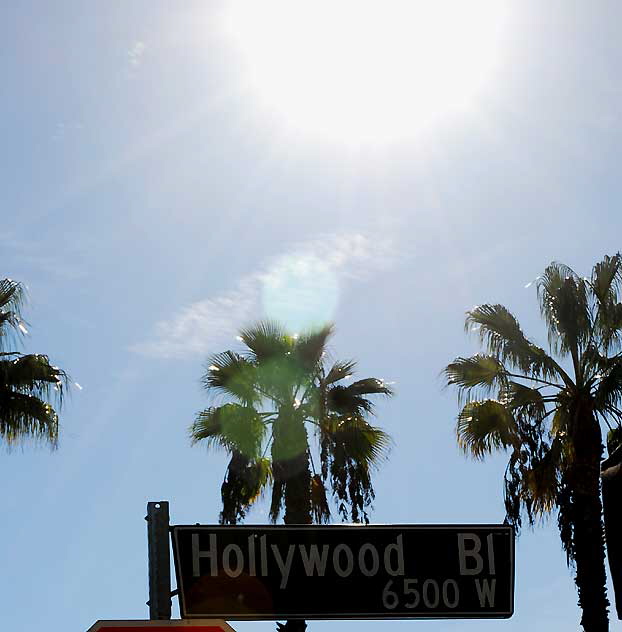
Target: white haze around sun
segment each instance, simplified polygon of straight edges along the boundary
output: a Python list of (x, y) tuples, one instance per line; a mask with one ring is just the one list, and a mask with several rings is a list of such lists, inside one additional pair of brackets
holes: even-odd
[(317, 0), (313, 2), (290, 0), (233, 0), (226, 5), (223, 26), (226, 37), (240, 57), (245, 87), (260, 107), (272, 115), (285, 127), (298, 133), (347, 142), (382, 141), (411, 137), (448, 116), (474, 106), (482, 89), (492, 78), (502, 56), (505, 25), (508, 20), (508, 3), (503, 0), (472, 0), (468, 2), (451, 0), (386, 0), (379, 2), (368, 0)]

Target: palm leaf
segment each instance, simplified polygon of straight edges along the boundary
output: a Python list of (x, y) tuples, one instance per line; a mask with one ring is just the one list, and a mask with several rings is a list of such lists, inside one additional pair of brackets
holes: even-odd
[(34, 396), (26, 394), (5, 391), (0, 394), (0, 436), (10, 445), (29, 438), (36, 441), (41, 440), (48, 442), (52, 447), (56, 447), (58, 440), (58, 417), (54, 409), (49, 404)]
[(391, 440), (388, 434), (379, 428), (373, 426), (362, 417), (340, 417), (334, 416), (322, 423), (322, 432), (329, 437), (333, 446), (338, 445), (347, 452), (348, 456), (356, 461), (363, 463), (368, 467), (377, 466), (387, 458), (391, 445)]
[(508, 381), (500, 391), (500, 400), (510, 410), (537, 421), (542, 420), (547, 411), (546, 406), (546, 402), (540, 390), (529, 387), (515, 381)]
[(209, 365), (202, 379), (203, 385), (208, 391), (212, 390), (219, 391), (251, 406), (258, 401), (258, 394), (256, 388), (256, 367), (249, 361), (233, 351), (226, 351), (209, 357)]
[(190, 429), (190, 434), (193, 442), (206, 441), (209, 447), (221, 446), (232, 452), (236, 452), (251, 460), (259, 458), (266, 432), (266, 428), (259, 414), (254, 408), (231, 403), (215, 408), (209, 408), (199, 413)]
[(344, 361), (342, 362), (335, 362), (332, 366), (324, 379), (325, 384), (329, 385), (351, 376), (354, 372), (356, 367), (356, 361)]
[(328, 340), (334, 332), (334, 326), (330, 323), (320, 329), (303, 333), (296, 339), (292, 353), (295, 361), (299, 364), (304, 371), (308, 372), (315, 371), (320, 364)]
[(355, 395), (361, 395), (380, 394), (389, 396), (393, 395), (393, 391), (383, 380), (375, 378), (363, 378), (365, 379), (358, 380), (346, 387), (349, 392)]
[(217, 447), (227, 448), (228, 445), (221, 432), (220, 408), (211, 407), (199, 412), (196, 416), (195, 419), (189, 430), (190, 437), (193, 444), (197, 443), (204, 440), (210, 448)]
[(458, 444), (465, 453), (470, 455), (477, 459), (483, 459), (485, 455), (491, 453), (495, 450), (507, 448), (516, 442), (516, 424), (513, 417), (508, 408), (498, 401), (490, 400), (472, 401), (467, 403), (459, 414), (456, 429)]
[(607, 448), (609, 457), (612, 457), (615, 451), (622, 449), (622, 428), (619, 424), (618, 427), (610, 430), (607, 434)]
[(528, 340), (523, 333), (517, 320), (503, 305), (482, 304), (467, 312), (465, 323), (466, 332), (477, 331), (481, 342), (486, 348), (489, 354), (499, 359), (501, 363), (508, 362), (526, 374), (537, 375), (547, 378), (563, 373), (558, 365), (545, 351)]
[(548, 266), (538, 281), (538, 295), (540, 302), (541, 313), (548, 327), (549, 341), (552, 348), (563, 354), (571, 353), (575, 361), (581, 346), (585, 346), (589, 339), (592, 326), (587, 294), (588, 286), (584, 279), (579, 278), (570, 267), (554, 262)]
[(620, 346), (620, 331), (622, 327), (622, 306), (619, 302), (620, 285), (622, 281), (622, 258), (619, 253), (611, 257), (605, 256), (603, 260), (594, 266), (591, 281), (591, 287), (597, 303), (597, 316), (595, 327), (605, 351), (610, 350), (613, 345)]
[(0, 350), (6, 350), (9, 343), (13, 341), (15, 336), (23, 332), (22, 325), (21, 309), (25, 300), (25, 287), (20, 283), (6, 278), (0, 280)]
[(57, 367), (51, 365), (47, 356), (39, 354), (21, 355), (23, 354), (12, 354), (13, 359), (0, 360), (0, 389), (8, 389), (22, 393), (30, 394), (39, 397), (48, 398), (54, 394), (62, 405), (63, 394), (69, 378), (64, 371)]
[(328, 390), (326, 399), (328, 411), (334, 412), (344, 416), (349, 415), (353, 416), (362, 415), (373, 411), (373, 403), (368, 399), (351, 391), (348, 387), (337, 385)]
[(605, 256), (601, 262), (595, 264), (592, 272), (591, 283), (593, 292), (601, 304), (610, 304), (617, 303), (619, 299), (620, 286), (622, 282), (622, 256), (618, 253), (613, 256)]
[(622, 399), (622, 357), (617, 359), (615, 363), (610, 368), (598, 381), (594, 390), (594, 408), (599, 412), (607, 414), (617, 419), (619, 424), (622, 415), (616, 411)]
[(233, 451), (221, 489), (221, 495), (223, 506), (220, 516), (220, 524), (235, 524), (244, 519), (251, 505), (255, 502), (271, 479), (271, 472), (269, 460), (263, 459), (251, 460), (239, 452)]
[(240, 337), (251, 352), (251, 358), (255, 361), (264, 361), (276, 357), (283, 357), (289, 351), (290, 353), (294, 345), (294, 338), (288, 335), (284, 328), (278, 322), (266, 320), (260, 322), (252, 327), (240, 331)]
[(561, 471), (562, 448), (563, 442), (557, 437), (549, 448), (541, 456), (533, 460), (531, 467), (525, 470), (523, 477), (525, 488), (524, 494), (528, 494), (531, 508), (534, 514), (541, 516), (550, 512), (555, 508), (560, 488), (559, 476)]
[(507, 381), (507, 373), (504, 366), (495, 356), (478, 354), (468, 358), (458, 357), (444, 369), (447, 386), (457, 386), (460, 397), (479, 387), (483, 393), (488, 393), (495, 387), (502, 387)]
[(281, 513), (284, 501), (285, 491), (285, 480), (279, 477), (275, 474), (272, 486), (271, 501), (269, 512), (269, 518), (272, 523), (276, 523)]
[(330, 520), (331, 514), (327, 498), (326, 488), (320, 476), (316, 474), (311, 479), (311, 507), (315, 525), (316, 524), (328, 523)]

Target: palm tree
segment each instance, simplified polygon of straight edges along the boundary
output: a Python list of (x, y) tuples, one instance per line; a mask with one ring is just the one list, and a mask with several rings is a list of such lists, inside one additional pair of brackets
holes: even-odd
[(23, 285), (10, 279), (1, 279), (0, 284), (0, 437), (8, 446), (27, 439), (32, 439), (46, 442), (55, 448), (58, 440), (58, 415), (48, 401), (55, 398), (61, 405), (67, 379), (66, 373), (57, 367), (51, 365), (47, 356), (39, 354), (23, 354), (10, 348), (22, 334), (28, 333), (21, 315), (25, 294)]
[(516, 318), (502, 305), (483, 304), (467, 312), (465, 330), (476, 330), (486, 353), (457, 359), (444, 369), (447, 384), (456, 386), (464, 406), (457, 419), (457, 441), (464, 452), (480, 460), (493, 451), (502, 450), (510, 453), (504, 479), (507, 520), (520, 529), (523, 514), (532, 525), (537, 517), (557, 509), (559, 531), (569, 564), (574, 562), (583, 629), (589, 632), (608, 631), (608, 608), (602, 511), (600, 492), (600, 462), (603, 454), (601, 422), (610, 428), (620, 427), (622, 390), (622, 305), (619, 300), (622, 281), (622, 256), (617, 254), (595, 265), (590, 279), (579, 277), (571, 268), (559, 263), (551, 263), (537, 282), (541, 313), (548, 329), (549, 353), (525, 337)]
[[(252, 505), (266, 488), (271, 487), (270, 519), (275, 523), (282, 514), (285, 525), (329, 522), (331, 515), (329, 497), (331, 492), (342, 520), (367, 523), (369, 508), (374, 497), (371, 472), (385, 456), (390, 443), (389, 436), (379, 428), (370, 424), (366, 417), (374, 411), (369, 395), (392, 395), (392, 390), (381, 380), (370, 378), (349, 382), (356, 365), (351, 361), (327, 364), (326, 344), (334, 330), (332, 324), (300, 335), (290, 335), (276, 322), (263, 322), (240, 332), (239, 340), (247, 347), (243, 354), (227, 351), (211, 357), (202, 382), (208, 393), (224, 397), (226, 402), (199, 412), (190, 431), (193, 441), (224, 448), (231, 456), (221, 490), (222, 500), (221, 524), (235, 524), (244, 518)], [(305, 630), (305, 622), (291, 621), (279, 629)]]

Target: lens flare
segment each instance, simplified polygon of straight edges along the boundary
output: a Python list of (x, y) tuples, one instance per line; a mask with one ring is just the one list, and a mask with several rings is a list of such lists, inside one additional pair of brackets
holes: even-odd
[(286, 257), (266, 275), (262, 278), (262, 299), (264, 311), (267, 317), (283, 323), (289, 331), (298, 332), (317, 327), (333, 319), (339, 296), (339, 288), (337, 279), (330, 266), (314, 255)]

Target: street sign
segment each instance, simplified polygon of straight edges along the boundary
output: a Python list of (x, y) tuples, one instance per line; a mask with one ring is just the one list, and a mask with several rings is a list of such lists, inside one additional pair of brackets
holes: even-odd
[(140, 627), (150, 632), (236, 632), (225, 621), (214, 619), (206, 620), (103, 620), (98, 621), (86, 632), (139, 632)]
[(506, 618), (512, 616), (514, 597), (514, 533), (512, 527), (495, 525), (431, 525), (229, 526), (172, 526), (174, 556), (182, 618), (213, 616), (230, 620), (441, 618)]

